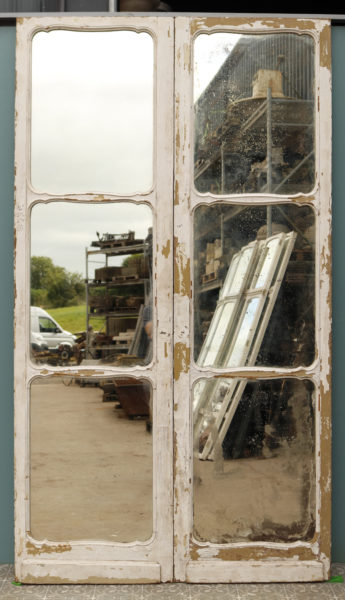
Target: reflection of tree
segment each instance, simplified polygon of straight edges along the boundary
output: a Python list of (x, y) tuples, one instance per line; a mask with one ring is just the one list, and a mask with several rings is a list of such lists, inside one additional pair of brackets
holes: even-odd
[(55, 265), (51, 258), (43, 256), (35, 256), (31, 258), (31, 304), (49, 307), (60, 307), (75, 304), (84, 300), (85, 288), (84, 282), (82, 276), (78, 273), (74, 273), (68, 272), (65, 268)]

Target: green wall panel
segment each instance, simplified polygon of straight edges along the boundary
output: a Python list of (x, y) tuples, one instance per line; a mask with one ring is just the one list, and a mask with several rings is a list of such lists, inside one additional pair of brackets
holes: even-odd
[(344, 270), (345, 260), (345, 200), (344, 196), (345, 180), (345, 72), (345, 26), (333, 26), (332, 30), (333, 78), (333, 489), (332, 557), (334, 561), (345, 562), (345, 432), (345, 381), (344, 377), (345, 353), (345, 275)]
[[(15, 78), (15, 25), (7, 24), (0, 26), (0, 185), (1, 192), (0, 197), (1, 216), (0, 221), (0, 322), (1, 340), (0, 391), (0, 562), (13, 562), (13, 379), (13, 328), (12, 324), (13, 306), (13, 210), (14, 100)], [(343, 378), (345, 358), (345, 279), (344, 272), (345, 240), (345, 113), (345, 27), (335, 25), (332, 29), (333, 63), (333, 256), (333, 271), (334, 275), (333, 294), (333, 321), (334, 325), (333, 346), (333, 498), (333, 560), (345, 563), (345, 432), (345, 383)]]
[(1, 25), (0, 30), (0, 208), (1, 213), (0, 220), (0, 321), (1, 343), (0, 380), (0, 562), (12, 562), (14, 553), (13, 530), (13, 207), (14, 185), (14, 101), (15, 79), (15, 27), (10, 25)]

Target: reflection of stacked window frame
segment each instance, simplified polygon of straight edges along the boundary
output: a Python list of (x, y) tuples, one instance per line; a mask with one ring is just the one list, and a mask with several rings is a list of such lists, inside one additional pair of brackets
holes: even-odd
[[(218, 304), (197, 362), (199, 366), (228, 367), (250, 366), (254, 365), (285, 273), (296, 238), (296, 234), (291, 232), (287, 234), (282, 233), (264, 240), (251, 243), (234, 256), (220, 294)], [(210, 431), (200, 457), (204, 459), (211, 458), (215, 443), (221, 444), (226, 434), (243, 392), (247, 380), (233, 379), (220, 405), (215, 400), (219, 395), (220, 381), (209, 381), (194, 402), (194, 443), (197, 443), (201, 433), (204, 429), (206, 416), (213, 413), (217, 435)], [(223, 315), (228, 317), (224, 322)]]

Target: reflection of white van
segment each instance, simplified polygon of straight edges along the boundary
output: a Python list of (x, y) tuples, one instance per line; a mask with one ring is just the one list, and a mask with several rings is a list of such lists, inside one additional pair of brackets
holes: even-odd
[(50, 349), (57, 349), (61, 344), (68, 345), (72, 347), (75, 343), (76, 337), (71, 333), (62, 329), (58, 323), (44, 310), (38, 307), (34, 307), (32, 306), (30, 310), (31, 332), (31, 341), (39, 340), (43, 339), (43, 344), (47, 346)]

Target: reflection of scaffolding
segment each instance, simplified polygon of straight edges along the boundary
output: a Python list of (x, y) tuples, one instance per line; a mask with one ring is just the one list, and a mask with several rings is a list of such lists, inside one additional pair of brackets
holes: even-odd
[[(225, 121), (216, 132), (212, 132), (196, 150), (195, 177), (196, 186), (199, 191), (209, 191), (203, 188), (204, 182), (208, 180), (208, 173), (212, 173), (212, 178), (215, 182), (214, 170), (219, 169), (219, 193), (234, 193), (243, 191), (279, 193), (289, 181), (296, 177), (303, 167), (310, 167), (308, 177), (302, 176), (298, 188), (303, 184), (311, 188), (314, 170), (313, 129), (313, 102), (308, 100), (300, 100), (288, 98), (275, 98), (267, 94), (267, 98), (250, 98), (235, 102), (230, 106)], [(286, 152), (293, 157), (292, 164), (285, 163), (283, 156)], [(238, 176), (240, 181), (227, 181), (227, 174), (230, 170), (232, 176)], [(261, 163), (253, 159), (255, 155), (267, 156)], [(300, 152), (292, 147), (292, 138), (297, 148), (298, 142), (303, 148)], [(266, 180), (262, 182), (262, 174), (267, 174)], [(271, 170), (272, 185), (268, 184)], [(280, 173), (275, 176), (274, 167)]]
[[(219, 296), (219, 300), (197, 362), (199, 366), (222, 368), (254, 366), (285, 273), (296, 238), (296, 232), (281, 233), (261, 241), (253, 242), (244, 247), (233, 258)], [(201, 380), (194, 389), (194, 446), (200, 448), (200, 459), (213, 458), (216, 448), (222, 444), (248, 380), (237, 378), (215, 378), (207, 380)]]

